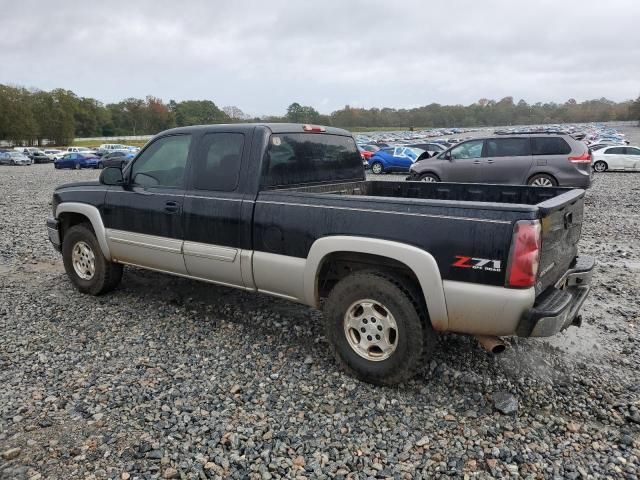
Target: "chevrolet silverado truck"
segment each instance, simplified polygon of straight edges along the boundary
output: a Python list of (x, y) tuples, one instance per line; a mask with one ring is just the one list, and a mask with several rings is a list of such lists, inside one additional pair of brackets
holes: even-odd
[(568, 188), (399, 181), (367, 181), (356, 144), (350, 132), (335, 128), (294, 124), (244, 124), (184, 127), (160, 133), (124, 168), (104, 168), (99, 181), (68, 184), (56, 188), (47, 225), (50, 242), (62, 253), (65, 270), (77, 290), (95, 296), (114, 289), (122, 278), (123, 264), (261, 293), (323, 309), (326, 335), (338, 361), (352, 376), (376, 384), (394, 384), (412, 377), (435, 348), (438, 331), (474, 335), (484, 344), (499, 348), (498, 336), (547, 337), (580, 322), (579, 310), (589, 291), (594, 259), (576, 254), (583, 220), (584, 190)]

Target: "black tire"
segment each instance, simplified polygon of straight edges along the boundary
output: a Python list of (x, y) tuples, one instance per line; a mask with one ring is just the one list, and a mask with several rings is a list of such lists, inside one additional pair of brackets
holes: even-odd
[(420, 181), (429, 182), (440, 182), (440, 178), (435, 174), (431, 173), (424, 173), (426, 174), (422, 174), (419, 178)]
[(10, 163), (10, 165), (15, 166), (16, 164), (17, 163), (13, 160), (11, 160)]
[(98, 162), (97, 164), (97, 168), (99, 169), (103, 169), (104, 167), (102, 162)]
[(607, 171), (608, 167), (607, 163), (601, 160), (599, 160), (594, 163), (593, 167), (594, 171), (601, 173)]
[(371, 169), (374, 174), (380, 174), (384, 173), (384, 167), (382, 163), (378, 161), (376, 161), (371, 165)]
[[(363, 381), (378, 385), (393, 385), (411, 379), (432, 353), (436, 343), (436, 334), (433, 330), (427, 316), (426, 308), (416, 287), (406, 288), (407, 282), (381, 272), (364, 271), (352, 274), (338, 282), (330, 293), (324, 304), (324, 316), (325, 332), (338, 364), (351, 375)], [(358, 353), (350, 344), (345, 331), (345, 318), (353, 304), (363, 299), (370, 299), (383, 305), (394, 318), (397, 329), (395, 349), (388, 358), (379, 360), (370, 360)]]
[(76, 170), (80, 170), (81, 168), (81, 167), (80, 163), (76, 163), (74, 166), (74, 167)]
[[(110, 262), (103, 255), (97, 240), (93, 231), (88, 224), (79, 224), (72, 227), (64, 233), (62, 247), (63, 261), (66, 273), (72, 282), (80, 292), (95, 295), (99, 295), (112, 290), (120, 283), (122, 277), (123, 269), (122, 265)], [(94, 257), (94, 273), (90, 279), (84, 279), (79, 276), (74, 267), (72, 259), (72, 253), (74, 248), (79, 242), (83, 242), (92, 250)]]
[(553, 187), (559, 185), (556, 179), (550, 175), (546, 174), (536, 174), (529, 178), (527, 184), (530, 186)]

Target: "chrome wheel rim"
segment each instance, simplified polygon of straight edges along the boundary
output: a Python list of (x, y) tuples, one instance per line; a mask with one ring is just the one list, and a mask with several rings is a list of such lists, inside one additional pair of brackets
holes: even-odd
[(72, 253), (72, 264), (75, 272), (82, 280), (89, 280), (95, 275), (95, 256), (90, 246), (85, 241), (79, 241), (73, 246)]
[(369, 299), (355, 301), (347, 310), (344, 317), (344, 332), (348, 342), (353, 351), (363, 358), (370, 361), (382, 361), (388, 359), (396, 350), (398, 343), (398, 329), (394, 316), (382, 303)]
[(605, 171), (605, 164), (602, 162), (597, 162), (594, 166), (595, 171), (600, 172), (601, 172)]
[(544, 177), (539, 177), (541, 178), (536, 178), (531, 184), (532, 186), (549, 187), (553, 186), (553, 184), (549, 179)]
[(425, 176), (421, 178), (421, 181), (428, 182), (436, 182), (435, 178), (431, 176)]
[(372, 169), (373, 173), (377, 174), (381, 173), (382, 169), (382, 167), (379, 163), (375, 163), (372, 167)]

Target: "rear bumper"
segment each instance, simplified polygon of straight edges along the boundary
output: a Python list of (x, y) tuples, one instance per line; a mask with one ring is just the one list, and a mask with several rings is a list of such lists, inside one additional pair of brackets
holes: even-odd
[(48, 237), (50, 241), (56, 250), (61, 251), (60, 229), (59, 227), (60, 223), (56, 218), (49, 217), (46, 222), (47, 227)]
[(595, 265), (595, 258), (587, 256), (577, 257), (573, 265), (557, 283), (538, 296), (532, 308), (528, 309), (519, 324), (517, 330), (517, 335), (524, 337), (546, 337), (554, 335), (572, 325), (579, 325), (581, 321), (579, 312), (591, 288), (591, 281), (593, 269)]

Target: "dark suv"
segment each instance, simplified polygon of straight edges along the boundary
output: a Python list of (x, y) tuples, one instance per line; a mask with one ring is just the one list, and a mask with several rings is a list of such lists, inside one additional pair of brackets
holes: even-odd
[(417, 180), (431, 182), (449, 182), (511, 184), (523, 184), (537, 186), (562, 186), (588, 188), (591, 183), (591, 155), (586, 145), (567, 135), (543, 134), (515, 135), (474, 139), (460, 143), (433, 157), (418, 161), (412, 165), (407, 180)]

